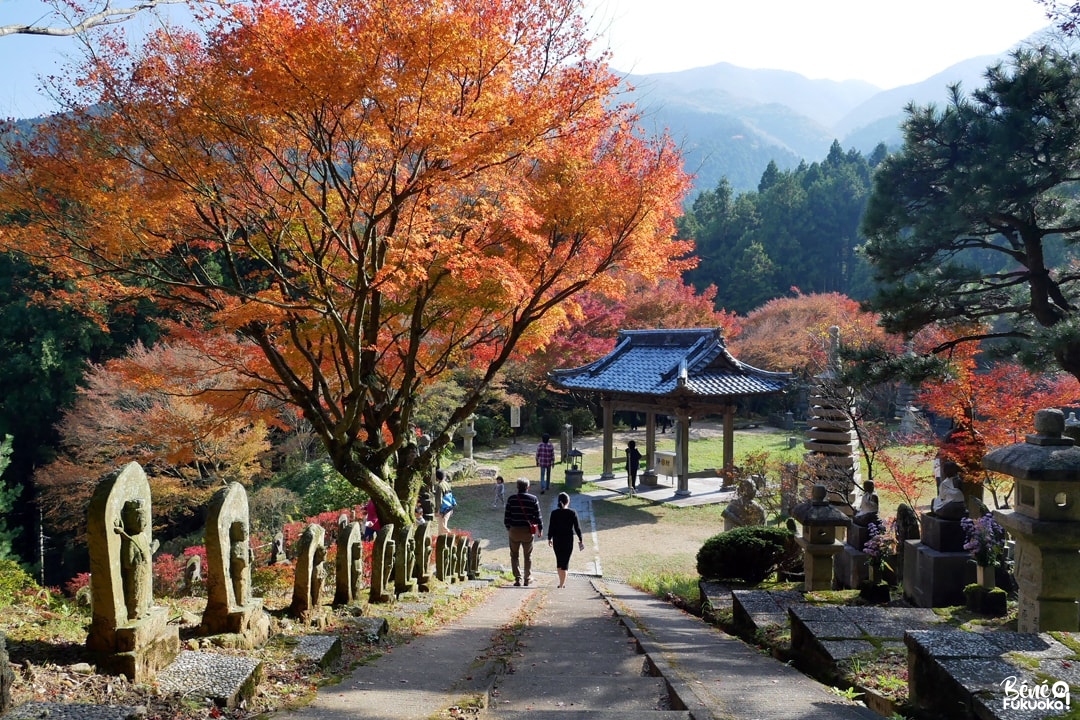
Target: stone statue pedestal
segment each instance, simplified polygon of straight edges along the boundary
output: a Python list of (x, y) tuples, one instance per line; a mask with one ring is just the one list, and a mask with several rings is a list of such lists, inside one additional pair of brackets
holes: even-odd
[(253, 649), (261, 647), (267, 642), (270, 632), (270, 617), (263, 609), (262, 599), (251, 598), (244, 606), (231, 608), (227, 613), (221, 614), (204, 613), (199, 632), (201, 636), (232, 635), (233, 637), (227, 640), (223, 639), (219, 644), (242, 649)]
[(923, 544), (940, 552), (961, 552), (967, 554), (964, 549), (965, 539), (963, 527), (960, 520), (945, 519), (924, 513), (921, 519), (921, 532), (920, 536)]
[(850, 544), (845, 544), (840, 552), (836, 554), (834, 562), (834, 574), (839, 588), (855, 589), (859, 588), (860, 584), (869, 580), (869, 567), (867, 563), (867, 554), (858, 550)]
[(868, 527), (851, 523), (847, 528), (845, 543), (841, 552), (836, 555), (834, 565), (834, 572), (837, 584), (840, 588), (857, 589), (861, 583), (869, 580), (869, 567), (867, 563), (867, 555), (863, 550), (870, 537), (870, 532)]
[(927, 608), (963, 605), (965, 601), (963, 590), (965, 586), (975, 582), (976, 568), (968, 552), (943, 552), (930, 547), (920, 540), (907, 540), (903, 550), (904, 576), (904, 597), (917, 606)]
[(906, 540), (903, 552), (904, 597), (919, 607), (940, 607), (965, 604), (963, 590), (966, 585), (975, 582), (975, 566), (969, 553), (964, 548), (964, 531), (960, 520), (945, 519), (924, 513), (921, 519), (921, 540)]
[(169, 665), (180, 652), (179, 626), (168, 624), (169, 615), (167, 608), (156, 606), (150, 608), (144, 617), (132, 623), (111, 629), (91, 626), (86, 644), (100, 673), (112, 675), (123, 675), (133, 682), (144, 683), (154, 680), (159, 670)]
[(568, 468), (564, 470), (565, 480), (565, 486), (567, 490), (577, 490), (581, 488), (583, 484), (583, 471), (579, 468)]

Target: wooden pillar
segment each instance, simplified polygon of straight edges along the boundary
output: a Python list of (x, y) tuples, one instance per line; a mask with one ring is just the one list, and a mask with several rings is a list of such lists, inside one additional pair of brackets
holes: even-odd
[(642, 473), (643, 483), (650, 485), (656, 485), (655, 457), (656, 445), (656, 440), (655, 436), (656, 428), (656, 413), (650, 410), (646, 415), (646, 443), (645, 452), (643, 460), (644, 472)]
[(613, 433), (614, 417), (613, 404), (610, 398), (606, 398), (601, 401), (603, 420), (603, 468), (601, 476), (601, 481), (614, 479), (613, 466)]
[(677, 434), (677, 446), (679, 450), (676, 457), (676, 463), (678, 476), (675, 496), (687, 496), (691, 494), (689, 488), (689, 465), (688, 461), (689, 449), (689, 431), (690, 417), (680, 412), (677, 416), (676, 430)]
[(730, 482), (734, 482), (733, 474), (734, 466), (734, 425), (735, 405), (726, 405), (723, 418), (723, 466), (725, 478), (730, 478)]

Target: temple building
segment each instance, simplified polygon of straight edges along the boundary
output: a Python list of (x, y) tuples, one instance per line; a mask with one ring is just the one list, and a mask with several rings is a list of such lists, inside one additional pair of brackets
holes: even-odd
[(721, 328), (620, 330), (615, 348), (607, 355), (585, 366), (553, 371), (552, 376), (555, 384), (564, 390), (597, 395), (603, 414), (603, 465), (602, 480), (613, 479), (613, 421), (615, 411), (642, 412), (646, 417), (646, 445), (643, 461), (646, 476), (655, 472), (657, 417), (666, 415), (673, 418), (676, 436), (675, 473), (678, 480), (676, 495), (689, 495), (688, 445), (690, 424), (693, 419), (722, 414), (724, 434), (724, 469), (730, 473), (734, 466), (733, 449), (734, 423), (737, 402), (748, 398), (782, 393), (792, 385), (795, 377), (789, 373), (767, 372), (738, 361), (726, 348)]

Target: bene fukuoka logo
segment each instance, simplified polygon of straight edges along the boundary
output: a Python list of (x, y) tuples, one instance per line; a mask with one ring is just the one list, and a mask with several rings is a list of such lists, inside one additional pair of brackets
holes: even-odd
[(1062, 711), (1070, 709), (1070, 685), (1062, 680), (1051, 683), (1047, 680), (1037, 683), (1028, 684), (1027, 680), (1020, 680), (1015, 676), (1008, 676), (1000, 684), (1004, 690), (1003, 709), (1007, 710), (1052, 711)]

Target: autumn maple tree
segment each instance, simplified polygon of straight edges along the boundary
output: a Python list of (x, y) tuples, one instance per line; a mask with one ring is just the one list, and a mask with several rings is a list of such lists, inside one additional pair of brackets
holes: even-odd
[(731, 344), (734, 356), (749, 364), (766, 370), (794, 372), (806, 380), (826, 370), (829, 348), (829, 327), (838, 327), (842, 344), (850, 349), (871, 345), (889, 344), (895, 351), (898, 342), (888, 338), (878, 324), (876, 315), (862, 310), (857, 302), (839, 293), (818, 293), (804, 294), (796, 290), (793, 296), (773, 299), (748, 314), (740, 323), (740, 332)]
[[(239, 388), (296, 406), (320, 438), (336, 470), (375, 499), (385, 520), (410, 526), (420, 483), (491, 380), (514, 354), (534, 351), (573, 311), (573, 299), (586, 288), (618, 298), (629, 276), (674, 275), (686, 268), (690, 244), (672, 240), (673, 222), (689, 184), (670, 139), (645, 139), (632, 109), (616, 102), (617, 81), (592, 46), (576, 0), (333, 0), (253, 0), (204, 17), (205, 33), (164, 29), (136, 48), (114, 35), (102, 36), (71, 84), (58, 89), (72, 112), (53, 118), (37, 135), (8, 141), (9, 165), (0, 180), (0, 198), (14, 222), (0, 228), (0, 247), (48, 266), (70, 289), (47, 300), (74, 303), (91, 312), (107, 301), (148, 297), (196, 334), (209, 327), (257, 346), (257, 356), (205, 348), (214, 361), (236, 371)], [(480, 368), (458, 407), (442, 427), (424, 428), (434, 440), (422, 453), (416, 446), (412, 417), (420, 390), (450, 370), (469, 365)]]
[[(985, 361), (980, 356), (980, 346), (960, 343), (952, 348), (945, 375), (922, 383), (918, 397), (918, 404), (928, 411), (952, 421), (953, 429), (940, 445), (940, 457), (958, 463), (965, 479), (983, 481), (999, 503), (1002, 489), (1009, 481), (994, 476), (982, 468), (982, 459), (989, 450), (1023, 441), (1026, 434), (1033, 431), (1035, 412), (1044, 408), (1076, 405), (1080, 400), (1080, 384), (1072, 374), (1061, 372), (1036, 373), (1012, 361)], [(951, 337), (980, 333), (978, 326), (960, 329), (943, 328), (925, 331), (914, 338), (921, 348), (946, 344)]]
[[(57, 530), (71, 531), (70, 517), (83, 515), (99, 478), (125, 462), (136, 459), (146, 470), (153, 494), (156, 523), (173, 534), (192, 531), (202, 519), (202, 509), (222, 483), (236, 481), (248, 486), (263, 469), (260, 462), (270, 449), (268, 433), (271, 426), (283, 424), (274, 406), (261, 400), (260, 396), (232, 390), (239, 385), (233, 369), (219, 365), (194, 344), (170, 340), (148, 348), (136, 343), (123, 357), (89, 366), (73, 405), (65, 413), (58, 427), (62, 451), (57, 459), (39, 469), (33, 478), (39, 490), (39, 505), (47, 522)], [(251, 349), (226, 337), (216, 340), (233, 346), (234, 355), (250, 354)]]

